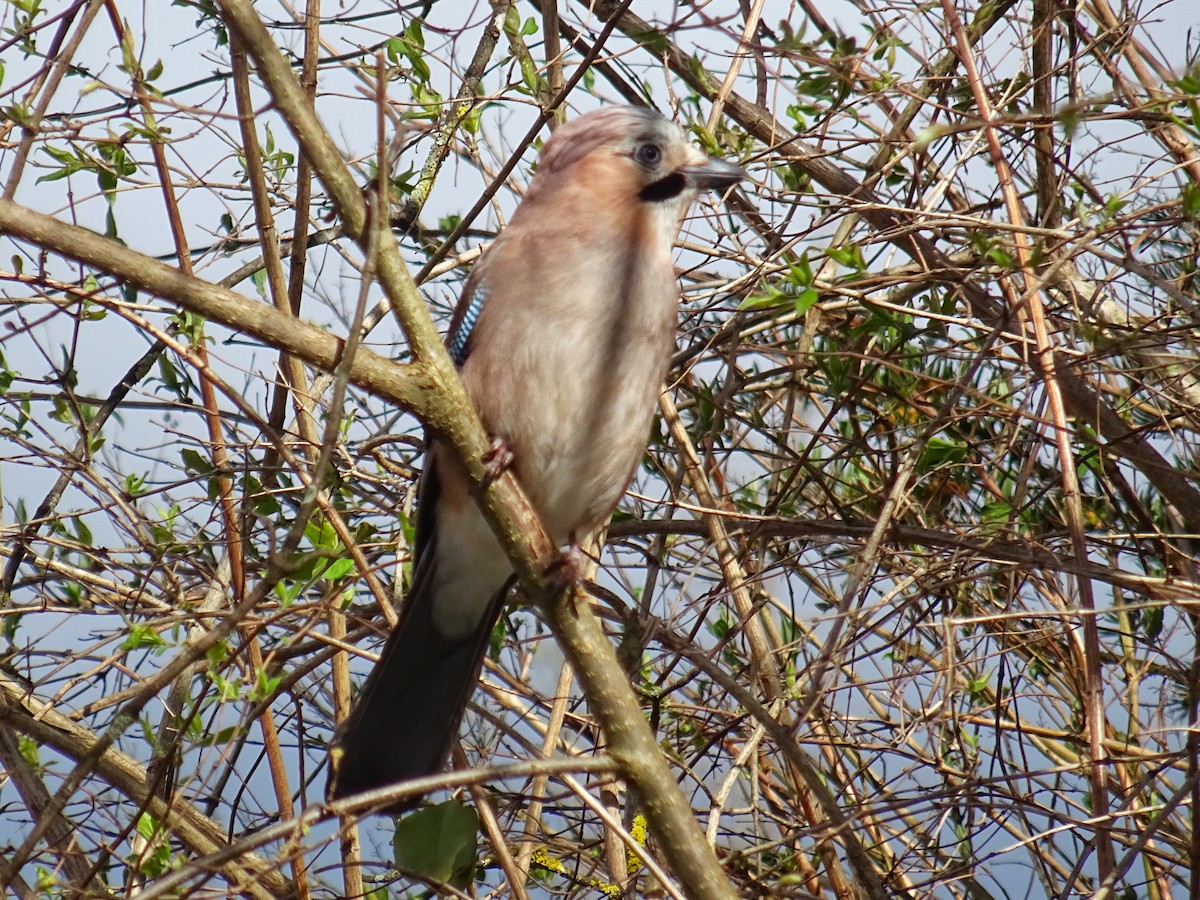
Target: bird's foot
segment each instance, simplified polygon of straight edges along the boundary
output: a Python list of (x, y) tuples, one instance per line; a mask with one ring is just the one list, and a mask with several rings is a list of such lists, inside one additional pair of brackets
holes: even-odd
[(546, 577), (559, 592), (579, 585), (584, 579), (586, 571), (587, 560), (573, 532), (567, 547), (564, 551), (546, 570)]
[(485, 490), (508, 471), (512, 466), (514, 459), (514, 454), (505, 439), (495, 435), (491, 441), (490, 449), (481, 457), (485, 467), (483, 486)]

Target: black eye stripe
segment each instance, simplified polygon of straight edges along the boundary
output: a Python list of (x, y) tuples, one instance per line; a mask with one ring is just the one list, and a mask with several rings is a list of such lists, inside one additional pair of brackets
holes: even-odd
[(663, 178), (649, 184), (639, 192), (639, 198), (644, 201), (651, 202), (662, 202), (679, 196), (685, 190), (686, 182), (683, 176), (677, 172), (673, 172)]

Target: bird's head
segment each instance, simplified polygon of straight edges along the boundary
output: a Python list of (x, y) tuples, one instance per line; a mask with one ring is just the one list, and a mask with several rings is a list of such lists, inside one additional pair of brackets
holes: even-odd
[(560, 126), (544, 147), (538, 172), (530, 186), (527, 201), (566, 183), (616, 204), (632, 202), (661, 206), (680, 214), (700, 189), (725, 189), (748, 176), (741, 167), (706, 155), (687, 140), (681, 128), (650, 108), (613, 105), (584, 115)]

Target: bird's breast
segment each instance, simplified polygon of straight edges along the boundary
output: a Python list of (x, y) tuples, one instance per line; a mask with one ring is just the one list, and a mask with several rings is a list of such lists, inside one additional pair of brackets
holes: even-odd
[[(677, 318), (677, 288), (668, 258), (667, 264), (621, 267), (597, 273), (574, 284), (552, 284), (532, 292), (522, 304), (507, 303), (503, 320), (480, 321), (480, 341), (463, 369), (463, 377), (488, 431), (506, 441), (514, 455), (515, 472), (557, 543), (565, 543), (573, 532), (581, 535), (605, 522), (623, 493), (643, 452), (672, 347)], [(563, 302), (562, 293), (569, 293), (571, 302)]]

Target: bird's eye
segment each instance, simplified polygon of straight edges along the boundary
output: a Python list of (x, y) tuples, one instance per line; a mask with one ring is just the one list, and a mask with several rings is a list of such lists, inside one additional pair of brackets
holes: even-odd
[(647, 143), (639, 146), (635, 151), (634, 156), (637, 161), (643, 165), (648, 166), (655, 166), (662, 160), (663, 154), (661, 147), (653, 143)]

